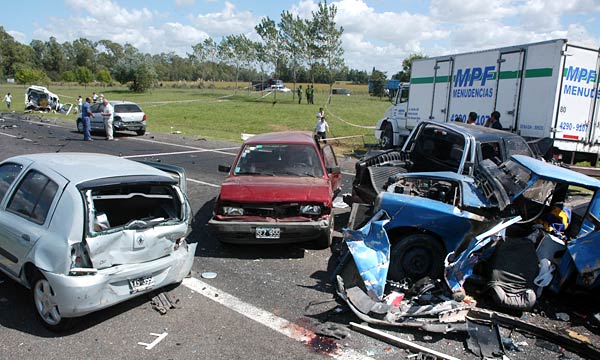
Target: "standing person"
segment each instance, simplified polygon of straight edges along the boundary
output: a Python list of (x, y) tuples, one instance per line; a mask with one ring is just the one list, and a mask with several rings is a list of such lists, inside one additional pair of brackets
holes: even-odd
[(97, 103), (98, 99), (98, 96), (94, 91), (92, 97), (93, 103)]
[(476, 123), (478, 115), (476, 112), (470, 112), (467, 119), (466, 123), (476, 125)]
[(114, 139), (113, 134), (114, 107), (109, 103), (108, 99), (104, 98), (103, 101), (103, 110), (100, 114), (105, 118), (105, 131), (107, 136), (105, 140), (112, 141), (116, 141), (119, 139)]
[(12, 99), (11, 93), (9, 91), (9, 94), (8, 92), (6, 96), (5, 94), (5, 101), (7, 105), (8, 110), (10, 110)]
[(299, 85), (299, 87), (297, 89), (298, 100), (298, 104), (301, 104), (303, 91), (302, 86), (303, 85)]
[(313, 86), (311, 83), (310, 88), (309, 103), (312, 104), (314, 104), (314, 84)]
[(500, 114), (498, 111), (494, 111), (490, 114), (490, 118), (486, 121), (485, 127), (490, 127), (496, 129), (502, 130), (503, 128), (500, 122)]
[(93, 116), (93, 113), (91, 112), (90, 105), (92, 101), (91, 97), (86, 97), (85, 103), (83, 103), (81, 116), (83, 121), (84, 127), (84, 141), (93, 141), (90, 134), (91, 130), (91, 121), (90, 116)]
[(307, 105), (308, 104), (310, 104), (310, 85), (307, 85), (305, 92), (306, 98)]
[(320, 108), (319, 111), (316, 116), (317, 118), (317, 122), (315, 126), (315, 129), (316, 137), (322, 139), (324, 143), (328, 143), (326, 141), (326, 132), (329, 131), (329, 127), (327, 122), (326, 122), (324, 113), (323, 108)]
[(81, 113), (82, 109), (83, 100), (81, 96), (82, 95), (79, 95), (77, 100), (77, 104), (78, 112)]

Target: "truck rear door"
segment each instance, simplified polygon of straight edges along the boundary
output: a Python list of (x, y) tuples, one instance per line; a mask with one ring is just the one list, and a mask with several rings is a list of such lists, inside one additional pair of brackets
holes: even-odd
[(431, 113), (429, 119), (437, 121), (448, 121), (449, 94), (450, 88), (450, 82), (452, 70), (453, 60), (449, 59), (445, 60), (437, 60), (434, 69), (434, 78)]
[(501, 114), (501, 122), (504, 128), (512, 130), (517, 129), (516, 118), (518, 111), (520, 90), (522, 82), (524, 56), (525, 52), (522, 48), (521, 50), (500, 53), (497, 75), (498, 79), (496, 83), (496, 95), (494, 109), (498, 110)]
[(598, 50), (567, 44), (566, 48), (558, 108), (556, 113), (555, 134), (556, 139), (592, 144), (597, 142), (600, 133), (597, 128), (599, 124), (600, 100), (598, 96), (599, 85), (598, 76), (600, 69), (600, 59)]

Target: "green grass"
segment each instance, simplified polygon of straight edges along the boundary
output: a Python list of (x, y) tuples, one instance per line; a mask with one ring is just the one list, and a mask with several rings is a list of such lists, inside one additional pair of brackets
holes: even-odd
[[(67, 85), (51, 85), (49, 90), (59, 95), (62, 103), (75, 102), (78, 95), (91, 96), (92, 92), (102, 93), (111, 100), (127, 100), (139, 103), (148, 116), (148, 131), (166, 133), (180, 131), (185, 135), (240, 142), (240, 133), (258, 133), (289, 130), (313, 130), (316, 122), (316, 114), (320, 106), (324, 107), (331, 132), (328, 137), (336, 137), (360, 135), (365, 137), (342, 140), (339, 145), (345, 145), (349, 147), (360, 147), (365, 143), (374, 143), (373, 129), (364, 128), (359, 126), (373, 126), (391, 104), (387, 101), (372, 97), (367, 94), (366, 86), (343, 85), (354, 93), (350, 96), (334, 95), (331, 100), (331, 104), (327, 104), (328, 85), (315, 85), (315, 105), (307, 105), (304, 98), (301, 105), (288, 93), (270, 94), (240, 90), (234, 96), (233, 83), (217, 83), (213, 84), (205, 83), (206, 88), (198, 88), (197, 84), (167, 84), (143, 94), (130, 93), (125, 87), (87, 87)], [(23, 109), (24, 93), (27, 87), (3, 84), (0, 88), (0, 94), (13, 93), (13, 110), (19, 111)], [(60, 118), (65, 115), (54, 114), (49, 116)], [(2, 103), (0, 109), (5, 112), (6, 106)], [(67, 117), (75, 120), (74, 114)], [(288, 82), (287, 87), (294, 86)]]

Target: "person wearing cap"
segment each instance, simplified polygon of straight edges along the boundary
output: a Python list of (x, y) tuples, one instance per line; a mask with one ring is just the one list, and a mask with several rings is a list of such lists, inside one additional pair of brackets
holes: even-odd
[(106, 140), (110, 141), (114, 141), (118, 140), (113, 138), (113, 133), (114, 107), (109, 103), (108, 98), (103, 98), (103, 109), (101, 114), (105, 119), (105, 131), (107, 136)]

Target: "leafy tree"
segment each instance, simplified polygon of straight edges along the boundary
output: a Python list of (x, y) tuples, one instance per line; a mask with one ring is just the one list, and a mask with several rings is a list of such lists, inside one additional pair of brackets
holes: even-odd
[(0, 73), (6, 76), (14, 75), (19, 66), (26, 66), (32, 68), (38, 68), (32, 59), (35, 59), (35, 55), (31, 47), (18, 42), (0, 26)]
[(287, 11), (281, 13), (281, 20), (279, 24), (279, 35), (282, 45), (282, 50), (285, 55), (285, 58), (289, 59), (289, 65), (291, 72), (293, 83), (293, 98), (295, 95), (296, 81), (299, 67), (303, 64), (306, 58), (306, 44), (304, 40), (304, 34), (306, 30), (304, 21), (298, 16), (295, 17)]
[(370, 81), (372, 85), (372, 90), (371, 95), (373, 96), (377, 96), (382, 97), (384, 93), (384, 89), (387, 82), (387, 75), (383, 72), (380, 71), (373, 68), (371, 76)]
[(96, 43), (97, 57), (97, 61), (98, 65), (107, 69), (112, 69), (116, 64), (118, 60), (124, 56), (124, 50), (123, 46), (117, 43), (113, 42), (109, 40), (101, 40)]
[(207, 38), (201, 43), (192, 46), (193, 52), (193, 56), (198, 64), (202, 69), (202, 74), (203, 80), (207, 80), (210, 75), (214, 84), (215, 79), (216, 71), (216, 64), (218, 60), (218, 47), (215, 41), (211, 38)]
[(95, 72), (96, 66), (96, 51), (95, 44), (91, 41), (85, 38), (81, 38), (73, 41), (73, 51), (75, 59), (75, 65), (85, 67)]
[[(316, 25), (316, 33), (317, 45), (320, 51), (320, 55), (326, 68), (330, 95), (336, 75), (344, 66), (343, 52), (341, 37), (344, 30), (342, 27), (337, 28), (334, 20), (338, 9), (333, 4), (328, 6), (327, 1), (319, 2), (319, 8), (317, 12), (313, 12), (313, 21)], [(329, 102), (331, 101), (331, 97), (329, 97)]]
[(75, 69), (75, 75), (77, 80), (80, 85), (83, 85), (87, 87), (87, 84), (91, 83), (94, 79), (94, 77), (92, 72), (89, 68), (82, 66), (80, 66)]
[(150, 88), (156, 79), (156, 72), (151, 62), (151, 59), (146, 57), (135, 50), (135, 48), (127, 48), (125, 51), (125, 56), (116, 63), (114, 74), (116, 80), (124, 84), (129, 83), (130, 90), (137, 92), (144, 92)]
[(400, 80), (402, 82), (409, 82), (411, 75), (412, 64), (415, 60), (427, 58), (424, 54), (413, 53), (403, 60), (402, 64), (403, 70), (392, 76), (392, 79)]
[(66, 70), (62, 75), (61, 79), (66, 82), (77, 82), (77, 77), (74, 71), (70, 70)]
[[(256, 31), (261, 38), (263, 46), (260, 47), (260, 57), (263, 62), (272, 64), (274, 69), (274, 78), (278, 78), (278, 64), (282, 55), (281, 44), (281, 40), (275, 22), (268, 17), (264, 17), (261, 21), (255, 28)], [(274, 97), (276, 102), (277, 92), (274, 92)]]
[(110, 73), (107, 69), (103, 68), (103, 69), (98, 70), (96, 74), (96, 80), (97, 80), (106, 86), (112, 82), (112, 78)]
[(240, 67), (250, 63), (253, 52), (252, 42), (243, 34), (241, 35), (231, 35), (224, 37), (218, 47), (220, 55), (219, 57), (231, 65), (235, 67), (235, 83), (234, 94), (237, 93), (239, 74)]
[(43, 71), (25, 66), (18, 64), (20, 65), (16, 65), (15, 78), (19, 84), (24, 84), (45, 83), (49, 83), (47, 76)]

